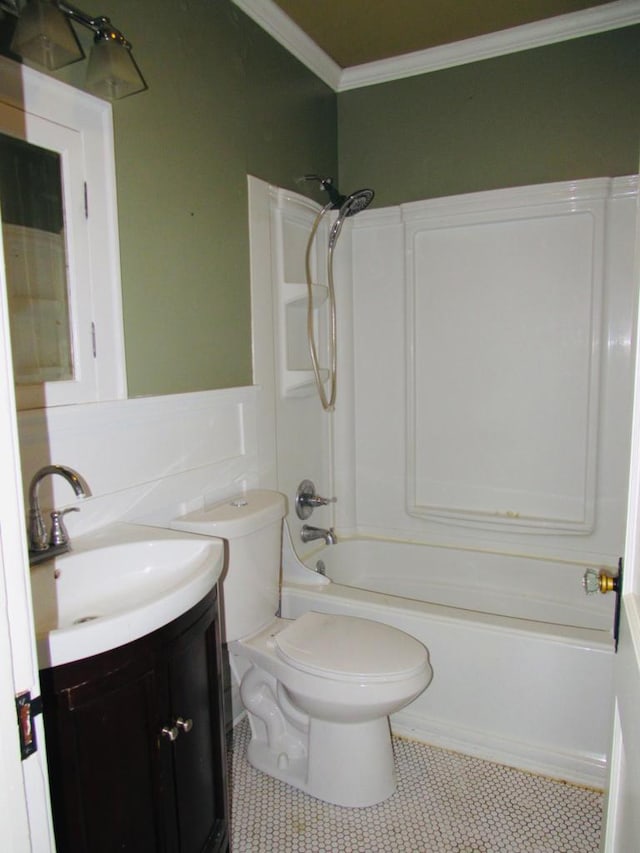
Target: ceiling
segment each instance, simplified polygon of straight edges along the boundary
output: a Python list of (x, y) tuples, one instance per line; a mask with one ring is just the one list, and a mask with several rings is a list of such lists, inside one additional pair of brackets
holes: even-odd
[(274, 0), (275, 4), (342, 69), (461, 41), (605, 4), (605, 0)]

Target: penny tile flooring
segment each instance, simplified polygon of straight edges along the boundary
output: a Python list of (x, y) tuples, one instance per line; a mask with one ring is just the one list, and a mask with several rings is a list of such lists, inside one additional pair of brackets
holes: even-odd
[(249, 737), (249, 725), (245, 719), (235, 727), (230, 758), (232, 801), (231, 832), (233, 853), (595, 853), (599, 851), (603, 798), (600, 793), (402, 738), (393, 739), (399, 785), (394, 795), (382, 804), (362, 809), (351, 809), (323, 803), (250, 767), (244, 756)]

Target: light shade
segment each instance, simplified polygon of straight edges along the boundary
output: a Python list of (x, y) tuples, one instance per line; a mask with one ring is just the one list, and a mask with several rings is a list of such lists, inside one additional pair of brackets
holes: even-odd
[(50, 0), (31, 0), (20, 15), (11, 43), (11, 50), (23, 57), (51, 69), (57, 69), (83, 58), (83, 52), (67, 18)]
[(85, 85), (87, 89), (100, 97), (110, 100), (118, 99), (145, 90), (147, 86), (139, 71), (131, 54), (129, 47), (117, 40), (110, 38), (98, 37), (94, 44), (89, 60)]

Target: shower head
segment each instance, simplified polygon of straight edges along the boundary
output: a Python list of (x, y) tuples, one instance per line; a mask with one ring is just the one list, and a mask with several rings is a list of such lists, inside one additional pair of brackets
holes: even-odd
[(347, 197), (341, 194), (334, 185), (332, 176), (323, 178), (316, 174), (306, 174), (303, 179), (305, 181), (318, 181), (321, 185), (323, 190), (327, 191), (330, 201), (331, 209), (340, 211), (339, 217), (351, 216), (365, 209), (371, 202), (374, 196), (374, 191), (370, 189), (362, 189), (355, 192)]
[(338, 215), (331, 229), (329, 237), (329, 247), (331, 251), (334, 248), (341, 231), (345, 219), (358, 213), (365, 209), (371, 202), (374, 196), (374, 191), (370, 189), (362, 189), (353, 193), (348, 197), (344, 201), (340, 207)]
[(371, 189), (365, 188), (357, 191), (348, 196), (343, 202), (340, 207), (340, 216), (352, 216), (367, 208), (373, 199), (375, 192)]

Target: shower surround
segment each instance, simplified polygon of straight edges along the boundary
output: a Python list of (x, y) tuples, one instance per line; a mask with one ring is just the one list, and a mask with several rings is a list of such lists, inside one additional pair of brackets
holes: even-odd
[[(478, 555), (503, 567), (501, 583), (505, 599), (527, 596), (518, 585), (524, 569), (550, 607), (538, 624), (557, 625), (554, 586), (565, 589), (571, 576), (576, 607), (583, 605), (579, 566), (600, 565), (615, 574), (624, 543), (632, 380), (633, 252), (637, 178), (629, 177), (507, 189), (365, 211), (346, 225), (334, 258), (338, 316), (338, 394), (335, 414), (324, 416), (308, 382), (304, 335), (298, 317), (304, 241), (318, 208), (308, 200), (249, 178), (254, 314), (254, 364), (273, 428), (260, 437), (272, 453), (271, 484), (292, 498), (301, 478), (312, 478), (321, 494), (338, 496), (338, 503), (314, 512), (314, 525), (336, 528), (339, 539), (352, 536), (415, 543), (448, 557), (423, 573), (435, 585), (462, 589), (464, 617), (432, 645), (433, 682), (457, 678), (452, 661), (479, 643), (478, 625), (488, 632), (482, 572), (468, 585), (459, 571), (466, 557)], [(586, 656), (573, 675), (570, 662), (559, 682), (561, 695), (535, 696), (545, 720), (555, 716), (563, 734), (546, 743), (542, 728), (522, 737), (515, 726), (511, 755), (473, 713), (474, 697), (469, 697), (469, 719), (439, 727), (433, 718), (421, 733), (478, 752), (594, 784), (604, 781), (607, 745), (596, 738), (575, 742), (570, 735), (582, 679), (589, 679), (589, 654), (594, 654), (594, 694), (603, 693), (597, 714), (604, 731), (609, 731), (612, 652), (611, 629), (599, 627), (596, 643), (589, 627), (581, 639), (568, 625), (527, 631), (526, 617), (503, 634), (525, 639), (514, 668), (530, 668), (534, 684), (553, 663), (554, 649), (574, 647)], [(285, 615), (297, 615), (299, 606), (325, 607), (345, 591), (303, 593), (284, 591)], [(373, 618), (393, 621), (398, 603), (387, 594), (374, 593)], [(519, 714), (509, 679), (495, 700), (506, 720)], [(411, 732), (421, 736), (420, 715), (447, 718), (446, 706), (430, 710), (426, 701), (411, 719)], [(360, 616), (369, 593), (352, 590), (334, 608), (355, 607)], [(598, 602), (606, 625), (613, 624), (613, 596)], [(392, 592), (394, 569), (402, 575), (402, 555), (387, 561)], [(313, 261), (320, 291), (326, 262), (320, 253)], [(288, 521), (298, 553), (300, 522), (290, 513)], [(475, 690), (496, 690), (495, 679), (479, 676)], [(321, 339), (326, 320), (320, 307), (315, 318)], [(540, 641), (552, 633), (556, 635), (545, 650)], [(453, 643), (453, 654), (436, 653)], [(556, 755), (545, 765), (544, 753)], [(422, 639), (429, 646), (429, 628)]]

